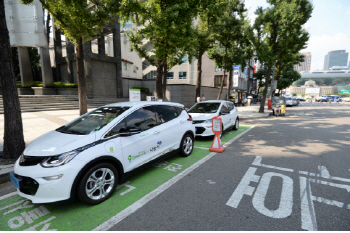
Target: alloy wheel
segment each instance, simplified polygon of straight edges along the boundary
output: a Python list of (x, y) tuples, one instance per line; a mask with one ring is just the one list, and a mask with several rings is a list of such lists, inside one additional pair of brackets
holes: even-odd
[(99, 168), (99, 169), (93, 172), (89, 177), (87, 181), (85, 186), (85, 190), (86, 194), (90, 199), (97, 200), (101, 199), (105, 197), (111, 192), (114, 185), (115, 179), (115, 177), (113, 171), (108, 168)]

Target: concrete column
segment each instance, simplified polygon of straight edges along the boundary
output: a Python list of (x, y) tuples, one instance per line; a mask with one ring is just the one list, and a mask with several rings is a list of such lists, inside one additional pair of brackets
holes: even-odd
[(98, 54), (104, 56), (105, 56), (105, 39), (103, 35), (101, 38), (98, 38)]
[(33, 83), (33, 78), (31, 68), (29, 55), (27, 47), (18, 47), (18, 54), (20, 71), (21, 79), (21, 83), (22, 87), (31, 87)]
[(86, 41), (83, 46), (84, 54), (84, 70), (86, 83), (87, 93), (87, 98), (93, 98), (93, 86), (92, 69), (91, 58), (92, 54), (91, 45), (91, 41)]
[(40, 58), (42, 74), (43, 87), (54, 87), (54, 83), (51, 65), (50, 59), (49, 50), (48, 48), (39, 48), (40, 54)]
[(70, 42), (68, 38), (66, 38), (66, 43), (67, 59), (66, 58), (67, 63), (68, 79), (67, 81), (70, 83), (74, 83), (75, 80), (74, 79), (73, 61), (75, 58), (74, 44)]
[(120, 30), (120, 25), (118, 21), (119, 20), (119, 16), (116, 16), (115, 21), (115, 28), (113, 31), (113, 49), (114, 57), (115, 57), (117, 61), (116, 66), (116, 79), (117, 97), (122, 99), (123, 95), (122, 74), (122, 68), (121, 53), (121, 49)]
[(59, 29), (54, 25), (53, 27), (54, 47), (55, 61), (56, 73), (58, 81), (61, 81), (61, 75), (60, 66), (58, 62), (59, 59), (62, 58), (62, 49), (61, 34)]

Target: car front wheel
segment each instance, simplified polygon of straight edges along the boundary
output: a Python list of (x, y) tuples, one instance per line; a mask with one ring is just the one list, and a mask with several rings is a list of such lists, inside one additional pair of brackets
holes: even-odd
[(239, 128), (239, 120), (240, 119), (236, 118), (235, 125), (233, 126), (233, 130), (238, 130)]
[(87, 204), (91, 205), (95, 205), (100, 203), (108, 199), (112, 194), (116, 188), (118, 179), (118, 175), (117, 170), (113, 165), (106, 163), (101, 163), (96, 165), (91, 168), (84, 174), (78, 187), (78, 196), (81, 201)]
[(190, 134), (186, 134), (183, 138), (180, 145), (180, 154), (182, 157), (186, 157), (190, 155), (192, 153), (194, 144), (193, 136)]

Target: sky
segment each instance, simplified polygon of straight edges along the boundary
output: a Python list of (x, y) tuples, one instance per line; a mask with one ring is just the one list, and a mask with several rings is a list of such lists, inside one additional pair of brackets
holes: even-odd
[[(305, 29), (311, 34), (306, 49), (301, 50), (301, 52), (311, 52), (311, 71), (318, 70), (323, 70), (324, 58), (327, 53), (333, 50), (346, 50), (346, 52), (350, 52), (350, 32), (349, 28), (350, 22), (350, 0), (313, 0), (314, 9), (312, 13), (312, 16), (305, 25)], [(245, 0), (245, 4), (248, 11), (249, 18), (253, 20), (255, 19), (254, 12), (258, 6), (267, 7), (268, 5), (265, 0)]]

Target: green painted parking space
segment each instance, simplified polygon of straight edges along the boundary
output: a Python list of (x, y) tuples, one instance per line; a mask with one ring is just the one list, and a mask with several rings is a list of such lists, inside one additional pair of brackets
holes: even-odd
[[(246, 130), (250, 128), (250, 126), (248, 126), (240, 125), (238, 130), (228, 130), (223, 133), (221, 140), (223, 144), (224, 144), (228, 142), (241, 133)], [(212, 144), (213, 140), (213, 137), (196, 137), (196, 139), (194, 145), (196, 147), (210, 148)]]
[[(0, 200), (0, 231), (5, 231), (14, 230), (18, 231), (27, 230), (37, 231), (42, 230), (51, 230), (70, 231), (83, 230), (88, 231), (94, 229), (133, 204), (163, 184), (210, 154), (209, 150), (199, 148), (195, 148), (192, 154), (188, 157), (184, 158), (177, 155), (172, 156), (158, 163), (154, 163), (149, 167), (121, 182), (112, 196), (104, 202), (95, 206), (89, 206), (77, 201), (71, 204), (32, 204), (31, 201), (16, 195)], [(230, 131), (222, 136), (222, 140), (224, 144), (250, 128), (249, 126), (240, 126), (240, 130), (236, 131)], [(204, 140), (203, 139), (195, 141), (195, 146), (205, 147), (209, 148), (211, 146), (212, 138)]]

